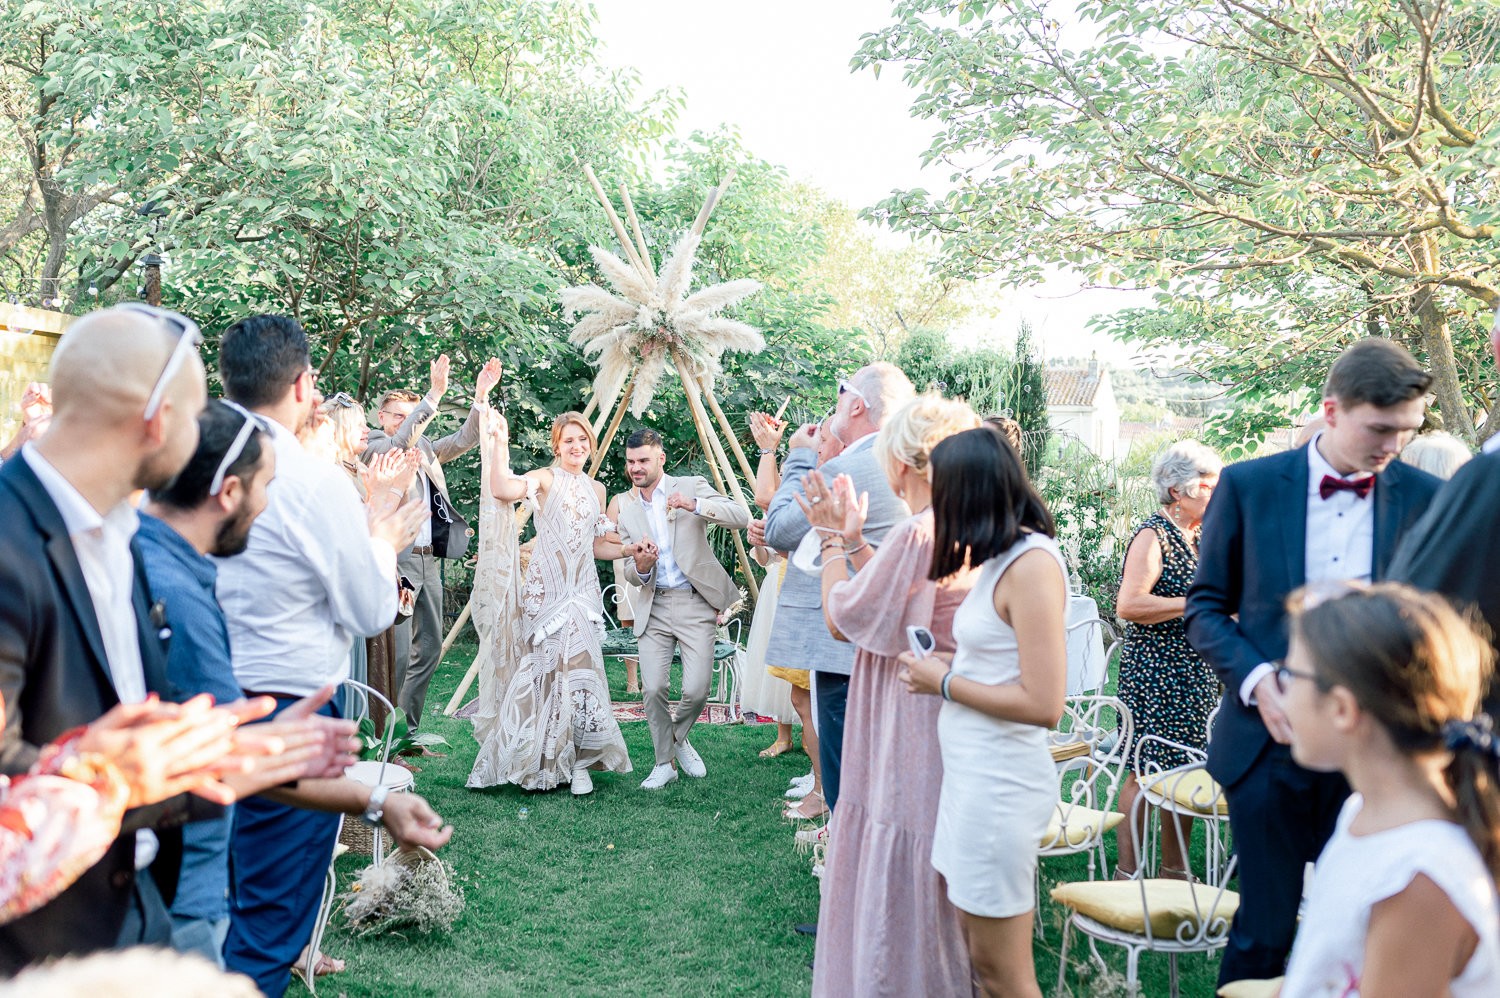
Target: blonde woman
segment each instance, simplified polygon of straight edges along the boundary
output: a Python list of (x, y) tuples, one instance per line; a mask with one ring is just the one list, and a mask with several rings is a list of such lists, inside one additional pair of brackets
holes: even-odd
[(924, 627), (934, 636), (936, 652), (953, 652), (952, 621), (978, 573), (966, 567), (934, 582), (929, 576), (935, 546), (929, 454), (945, 438), (980, 425), (970, 406), (929, 393), (912, 400), (885, 421), (874, 443), (874, 453), (894, 493), (904, 500), (914, 515), (892, 527), (876, 550), (864, 540), (864, 499), (853, 495), (852, 480), (842, 475), (829, 487), (815, 471), (806, 478), (804, 510), (822, 540), (822, 591), (827, 625), (835, 635), (857, 647), (846, 709), (838, 819), (831, 823), (818, 924), (813, 994), (970, 995), (972, 972), (958, 910), (945, 896), (942, 877), (930, 865), (943, 769), (938, 731), (939, 698), (910, 696), (896, 656), (909, 648), (908, 627)]
[(620, 729), (614, 717), (602, 658), (603, 604), (595, 561), (634, 557), (637, 545), (623, 545), (605, 513), (606, 499), (603, 486), (588, 475), (587, 464), (597, 445), (592, 428), (580, 412), (566, 412), (555, 418), (551, 430), (553, 465), (518, 474), (510, 468), (508, 428), (503, 416), (490, 414), (488, 490), (502, 505), (524, 500), (535, 513), (536, 542), (521, 589), (518, 619), (496, 625), (510, 630), (494, 635), (493, 680), (483, 683), (474, 729), (481, 746), (467, 785), (472, 788), (511, 783), (530, 790), (550, 790), (568, 783), (575, 796), (592, 792), (591, 770), (627, 773), (632, 767)]

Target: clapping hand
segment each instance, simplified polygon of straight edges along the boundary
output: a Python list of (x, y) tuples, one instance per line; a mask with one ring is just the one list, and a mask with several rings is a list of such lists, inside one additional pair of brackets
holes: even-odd
[(498, 358), (490, 358), (482, 368), (476, 379), (475, 395), (480, 400), (486, 400), (490, 393), (501, 379), (503, 368)]
[(420, 495), (399, 506), (393, 504), (389, 505), (371, 506), (368, 510), (368, 524), (371, 537), (387, 541), (398, 552), (410, 546), (415, 540), (424, 521), (430, 518), (430, 513), (424, 500)]
[(847, 543), (853, 545), (858, 543), (868, 511), (868, 493), (856, 496), (852, 480), (848, 475), (838, 475), (830, 489), (821, 473), (815, 470), (806, 474), (803, 479), (804, 495), (794, 495), (810, 524), (821, 533), (827, 535), (841, 535)]
[(367, 501), (372, 506), (394, 507), (411, 487), (420, 464), (420, 454), (414, 448), (406, 450), (389, 450), (378, 455), (360, 471), (366, 489)]
[(759, 547), (763, 548), (767, 547), (765, 535), (765, 520), (762, 518), (751, 520), (747, 532), (748, 541), (752, 547)]
[(763, 412), (752, 412), (749, 417), (749, 426), (756, 445), (763, 451), (772, 451), (777, 448), (788, 424)]
[(29, 424), (37, 420), (44, 420), (50, 418), (53, 409), (50, 386), (45, 383), (29, 382), (24, 389), (20, 405), (23, 423)]
[(939, 653), (919, 659), (914, 653), (907, 651), (898, 656), (899, 671), (897, 677), (899, 681), (905, 683), (910, 693), (934, 695), (940, 694), (943, 679), (951, 667), (952, 655), (948, 653)]
[(696, 511), (697, 505), (697, 501), (695, 497), (686, 495), (682, 493), (673, 493), (668, 497), (666, 505), (668, 510), (672, 510), (677, 509), (692, 512)]
[(114, 763), (129, 787), (128, 807), (139, 807), (157, 803), (184, 793), (193, 793), (218, 803), (233, 803), (235, 792), (220, 781), (224, 765), (234, 749), (232, 733), (244, 714), (259, 709), (261, 717), (274, 707), (274, 701), (256, 703), (241, 713), (214, 707), (212, 697), (203, 694), (182, 704), (163, 703), (153, 694), (143, 702), (118, 705), (87, 727), (77, 746), (79, 751), (99, 754)]
[(817, 448), (818, 438), (820, 430), (820, 425), (816, 423), (811, 423), (800, 426), (791, 439), (789, 445), (789, 449), (808, 448)]
[(440, 354), (432, 363), (430, 369), (430, 393), (435, 402), (440, 401), (446, 393), (449, 381), (450, 360), (447, 354)]

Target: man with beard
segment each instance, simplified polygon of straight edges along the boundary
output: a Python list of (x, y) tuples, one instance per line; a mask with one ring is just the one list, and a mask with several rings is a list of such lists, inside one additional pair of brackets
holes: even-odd
[[(252, 315), (233, 324), (223, 333), (218, 360), (227, 397), (263, 418), (277, 466), (265, 509), (252, 526), (244, 553), (217, 562), (216, 594), (224, 611), (236, 683), (247, 696), (270, 695), (284, 708), (348, 677), (351, 641), (383, 632), (397, 616), (396, 552), (411, 544), (428, 511), (418, 502), (409, 503), (393, 516), (371, 518), (343, 469), (306, 453), (297, 437), (320, 401), (306, 333), (295, 319), (277, 315)], [(338, 818), (257, 796), (236, 806), (231, 841), (231, 922), (223, 954), (228, 969), (251, 976), (266, 996), (280, 996), (289, 984), (290, 969), (312, 934), (324, 878), (337, 838)], [(381, 794), (366, 817), (377, 822), (390, 802)], [(330, 703), (321, 712), (337, 713)]]
[[(173, 483), (151, 491), (139, 532), (146, 573), (163, 624), (171, 633), (167, 660), (168, 696), (178, 701), (209, 692), (220, 704), (238, 701), (242, 695), (235, 678), (226, 623), (215, 594), (217, 568), (212, 558), (230, 558), (246, 551), (253, 522), (267, 506), (267, 490), (275, 475), (275, 453), (264, 421), (232, 403), (212, 400), (199, 418), (199, 447)], [(184, 855), (177, 893), (171, 907), (173, 948), (198, 954), (223, 966), (222, 950), (229, 926), (228, 887), (231, 816), (195, 822), (184, 828)], [(347, 779), (300, 781), (297, 789), (276, 791), (276, 798), (307, 807), (359, 814), (367, 809), (371, 790)], [(425, 801), (412, 793), (387, 802), (383, 821), (399, 841), (437, 848), (448, 838)], [(303, 706), (304, 712), (324, 699), (316, 695)]]
[[(745, 529), (751, 518), (745, 502), (716, 493), (701, 476), (666, 477), (662, 436), (652, 429), (633, 431), (626, 443), (626, 466), (634, 489), (613, 498), (608, 515), (618, 523), (622, 542), (642, 544), (625, 579), (640, 590), (635, 599), (635, 624), (645, 708), (654, 748), (654, 768), (640, 786), (654, 791), (677, 779), (674, 759), (688, 777), (706, 777), (706, 766), (687, 738), (707, 699), (712, 670), (718, 613), (730, 607), (741, 596), (731, 577), (716, 558), (707, 538), (708, 527), (715, 524), (730, 529)], [(682, 663), (682, 698), (674, 712), (667, 698), (674, 650), (679, 650)]]

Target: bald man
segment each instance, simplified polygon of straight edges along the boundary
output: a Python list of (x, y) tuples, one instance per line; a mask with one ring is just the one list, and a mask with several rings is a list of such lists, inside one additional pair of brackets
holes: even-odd
[[(165, 658), (135, 546), (137, 515), (126, 499), (134, 490), (168, 485), (194, 452), (206, 395), (197, 328), (181, 316), (141, 306), (122, 306), (90, 314), (74, 323), (57, 348), (50, 371), (55, 411), (49, 432), (0, 468), (0, 678), (7, 722), (0, 740), (0, 772), (22, 773), (37, 759), (39, 747), (103, 715), (118, 703), (137, 702), (166, 687)], [(161, 805), (127, 811), (122, 834), (101, 860), (51, 903), (0, 928), (0, 974), (8, 976), (26, 964), (49, 957), (145, 942), (166, 943), (171, 933), (161, 895), (171, 896), (179, 869), (182, 822), (216, 811), (196, 798), (177, 797)]]

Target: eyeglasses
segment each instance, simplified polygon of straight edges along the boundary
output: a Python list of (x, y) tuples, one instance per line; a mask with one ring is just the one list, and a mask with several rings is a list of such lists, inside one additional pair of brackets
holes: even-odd
[(115, 306), (122, 310), (147, 316), (158, 322), (168, 331), (176, 335), (178, 339), (147, 401), (144, 411), (144, 418), (149, 420), (155, 416), (164, 398), (166, 389), (186, 361), (188, 355), (204, 341), (197, 323), (179, 313), (142, 303), (131, 302)]
[(228, 470), (240, 457), (254, 432), (258, 430), (270, 433), (270, 427), (265, 419), (228, 400), (222, 400), (223, 404), (240, 413), (244, 418), (244, 422), (220, 463), (211, 482), (208, 495), (216, 496), (221, 492)]
[(327, 403), (342, 408), (354, 408), (358, 403), (349, 393), (340, 391), (327, 399)]
[(869, 404), (868, 400), (861, 391), (854, 387), (850, 381), (846, 379), (841, 379), (838, 384), (838, 394), (841, 395), (848, 393), (852, 394), (867, 406)]
[(1319, 689), (1323, 689), (1323, 683), (1315, 673), (1289, 668), (1284, 660), (1273, 663), (1275, 682), (1279, 693), (1286, 695), (1289, 691), (1293, 679), (1303, 679), (1313, 682)]

